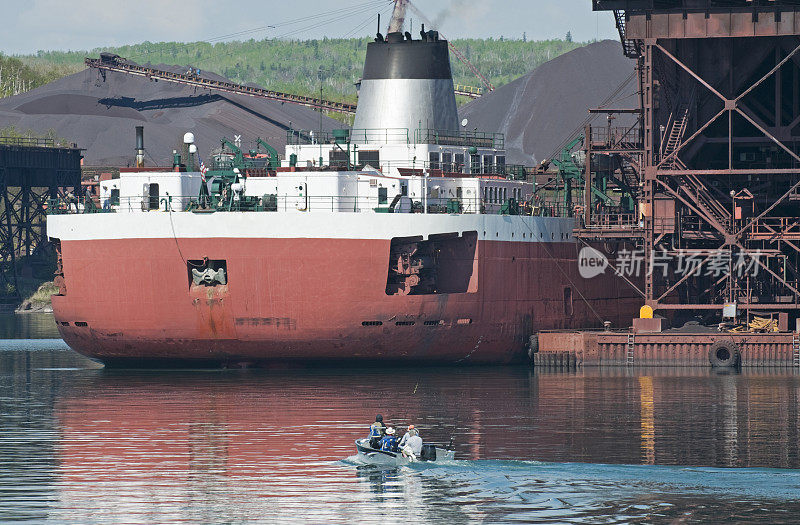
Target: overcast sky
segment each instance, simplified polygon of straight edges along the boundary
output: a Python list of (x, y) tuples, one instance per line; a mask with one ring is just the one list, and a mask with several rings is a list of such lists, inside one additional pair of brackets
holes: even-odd
[[(216, 0), (32, 0), (23, 1), (0, 0), (4, 21), (0, 39), (0, 52), (7, 54), (25, 54), (43, 50), (81, 50), (151, 41), (182, 41), (277, 38), (310, 38), (372, 35), (376, 29), (376, 13), (384, 11), (384, 32), (392, 0), (270, 0), (259, 2), (231, 2)], [(590, 0), (414, 0), (421, 12), (449, 38), (467, 37), (521, 38), (525, 32), (529, 40), (563, 38), (569, 30), (578, 41), (617, 37), (611, 13), (592, 13)], [(415, 33), (422, 21), (419, 15), (411, 12)]]

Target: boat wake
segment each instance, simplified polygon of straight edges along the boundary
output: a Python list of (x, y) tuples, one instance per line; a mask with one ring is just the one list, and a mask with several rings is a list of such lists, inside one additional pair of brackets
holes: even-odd
[(546, 492), (567, 486), (589, 493), (612, 493), (620, 491), (628, 496), (658, 494), (713, 494), (722, 497), (738, 497), (750, 499), (789, 500), (800, 499), (800, 471), (791, 469), (694, 467), (687, 466), (632, 465), (573, 463), (550, 463), (535, 461), (497, 460), (448, 460), (434, 463), (422, 462), (411, 463), (400, 467), (368, 464), (355, 455), (339, 461), (343, 465), (355, 466), (361, 471), (390, 471), (433, 478), (442, 481), (458, 479), (469, 484), (483, 486), (510, 483), (518, 487), (537, 487), (538, 491)]

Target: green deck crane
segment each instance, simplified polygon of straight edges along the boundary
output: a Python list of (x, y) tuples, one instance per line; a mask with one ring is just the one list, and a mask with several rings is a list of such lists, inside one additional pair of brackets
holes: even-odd
[(264, 148), (267, 152), (269, 157), (269, 162), (268, 167), (272, 170), (277, 170), (280, 166), (280, 160), (279, 155), (277, 150), (269, 144), (264, 141), (260, 138), (257, 138), (257, 145)]

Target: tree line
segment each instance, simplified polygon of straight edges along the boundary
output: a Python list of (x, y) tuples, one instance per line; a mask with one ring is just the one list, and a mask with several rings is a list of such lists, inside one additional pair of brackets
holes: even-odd
[[(319, 95), (321, 87), (325, 98), (350, 102), (356, 102), (355, 82), (361, 77), (368, 38), (336, 39), (325, 38), (320, 40), (254, 40), (214, 43), (143, 42), (139, 44), (85, 51), (41, 51), (36, 54), (11, 57), (0, 56), (0, 95), (7, 96), (20, 93), (83, 69), (83, 59), (88, 56), (95, 57), (102, 51), (112, 52), (141, 64), (190, 66), (222, 75), (237, 83), (253, 83), (272, 90), (303, 95)], [(459, 39), (452, 42), (496, 88), (508, 83), (549, 60), (586, 44), (565, 40), (530, 41), (501, 39)], [(451, 55), (455, 83), (480, 87), (480, 81), (455, 56)]]

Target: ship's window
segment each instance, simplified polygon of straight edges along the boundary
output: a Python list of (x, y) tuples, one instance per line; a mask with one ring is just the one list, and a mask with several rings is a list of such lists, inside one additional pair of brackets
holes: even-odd
[(226, 260), (218, 260), (203, 259), (199, 260), (187, 260), (187, 271), (190, 286), (205, 286), (209, 287), (227, 285), (228, 283), (228, 273)]
[(468, 325), (472, 323), (472, 320), (468, 318), (462, 318), (457, 320), (457, 324), (460, 325)]
[(398, 326), (413, 326), (415, 325), (415, 321), (399, 321), (395, 323), (397, 327)]
[(156, 183), (149, 184), (148, 193), (149, 200), (148, 209), (151, 210), (155, 210), (159, 209), (159, 185)]
[(429, 155), (430, 165), (430, 169), (432, 169), (436, 170), (441, 169), (440, 164), (440, 154), (437, 152), (430, 152)]
[(426, 326), (439, 326), (444, 324), (445, 323), (441, 320), (428, 320), (430, 321), (425, 321), (424, 324)]
[(110, 190), (110, 205), (119, 205), (120, 201), (120, 190), (115, 188)]
[(336, 149), (332, 149), (329, 153), (329, 164), (331, 168), (341, 168), (343, 169), (347, 167), (350, 161), (349, 152)]
[(358, 153), (359, 162), (362, 166), (368, 164), (375, 168), (379, 168), (380, 160), (380, 150), (363, 150)]
[(484, 187), (483, 196), (483, 200), (486, 202), (488, 202), (488, 187)]
[(75, 324), (75, 326), (84, 327), (88, 326), (88, 324), (87, 322), (77, 321), (73, 324)]
[(475, 154), (477, 155), (471, 155), (471, 174), (476, 174), (481, 173), (481, 155)]
[(442, 170), (446, 172), (453, 172), (452, 159), (453, 155), (449, 152), (442, 153)]
[(497, 173), (501, 174), (505, 174), (506, 172), (506, 166), (505, 162), (506, 160), (505, 156), (497, 156), (496, 159), (496, 163)]
[(487, 173), (495, 173), (493, 163), (493, 156), (491, 155), (484, 155), (483, 158), (483, 162), (484, 172)]
[(461, 154), (457, 153), (454, 157), (454, 172), (463, 173), (464, 169), (464, 161), (465, 157), (464, 154)]
[(379, 204), (386, 204), (388, 201), (388, 189), (386, 188), (380, 187), (382, 188), (378, 188), (378, 200)]
[(381, 321), (363, 321), (361, 325), (367, 327), (374, 326), (382, 326), (383, 322)]
[(69, 322), (63, 321), (59, 323), (63, 326), (69, 326)]
[(564, 314), (569, 317), (573, 316), (574, 311), (573, 300), (572, 292), (570, 287), (565, 287), (563, 292), (564, 302)]

